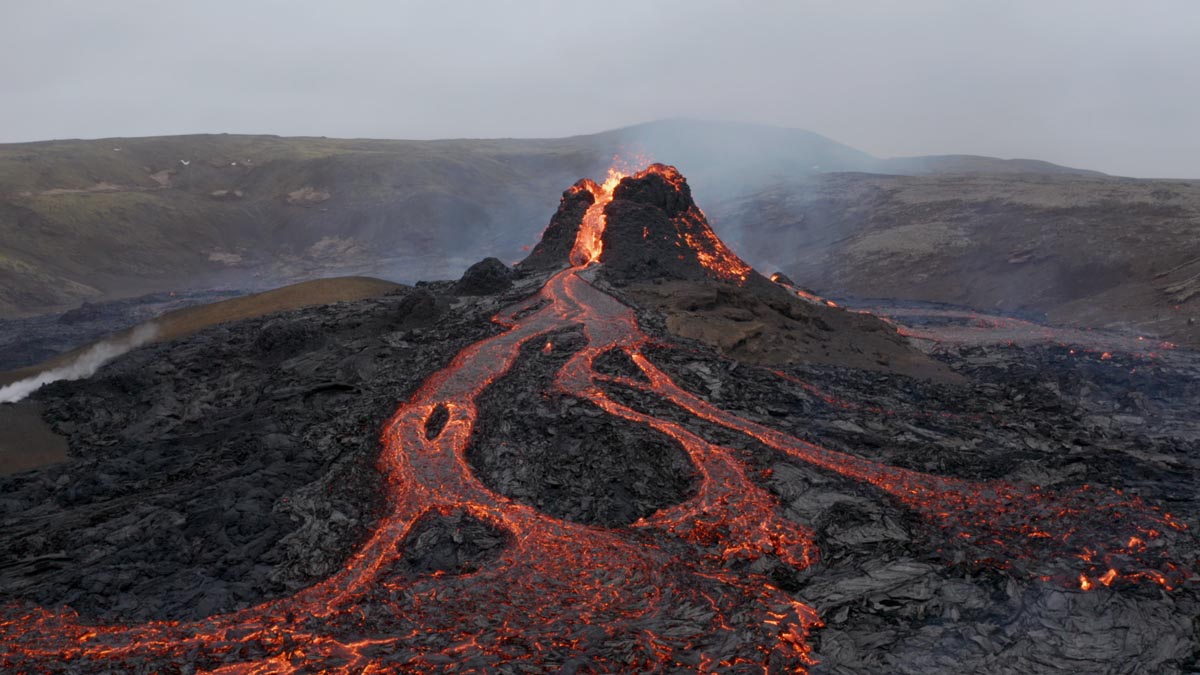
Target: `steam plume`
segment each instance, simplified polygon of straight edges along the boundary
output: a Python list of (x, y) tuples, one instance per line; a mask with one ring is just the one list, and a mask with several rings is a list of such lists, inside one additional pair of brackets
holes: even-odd
[(34, 391), (49, 383), (61, 380), (74, 380), (90, 377), (102, 366), (113, 359), (152, 340), (158, 333), (158, 327), (154, 323), (137, 326), (128, 337), (116, 340), (106, 340), (92, 346), (68, 364), (51, 369), (0, 388), (0, 404), (19, 402)]

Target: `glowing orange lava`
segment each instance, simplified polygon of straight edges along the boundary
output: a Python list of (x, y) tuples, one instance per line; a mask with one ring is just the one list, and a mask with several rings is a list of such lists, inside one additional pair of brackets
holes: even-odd
[(837, 308), (839, 305), (833, 301), (824, 298), (800, 288), (794, 286), (783, 281), (781, 275), (777, 273), (771, 276), (770, 280), (788, 289), (801, 299), (811, 304), (822, 305)]
[(587, 189), (592, 193), (594, 200), (585, 213), (575, 242), (569, 256), (570, 264), (578, 266), (585, 266), (598, 261), (603, 249), (602, 238), (607, 219), (603, 209), (611, 202), (613, 190), (626, 175), (615, 168), (610, 168), (603, 184), (597, 184), (591, 181), (587, 181)]
[[(609, 396), (614, 388), (638, 389), (673, 404), (690, 415), (756, 440), (788, 457), (873, 486), (978, 552), (977, 558), (1038, 577), (1045, 561), (1063, 561), (1075, 566), (1060, 584), (1148, 580), (1170, 588), (1179, 574), (1150, 543), (1182, 525), (1170, 516), (1118, 492), (1087, 488), (1059, 494), (1035, 486), (950, 479), (893, 467), (820, 447), (718, 408), (678, 386), (643, 353), (651, 340), (639, 328), (634, 310), (585, 281), (578, 273), (600, 257), (604, 207), (620, 177), (611, 173), (585, 218), (571, 254), (572, 267), (555, 273), (538, 293), (493, 318), (507, 330), (467, 347), (402, 405), (385, 427), (379, 464), (387, 491), (387, 507), (371, 537), (334, 576), (293, 595), (233, 613), (190, 622), (161, 621), (129, 626), (85, 622), (71, 609), (12, 604), (0, 611), (0, 667), (6, 672), (179, 672), (182, 663), (208, 674), (454, 672), (560, 672), (572, 663), (599, 671), (800, 672), (813, 662), (807, 634), (821, 623), (815, 611), (740, 563), (766, 558), (802, 570), (819, 558), (811, 530), (783, 516), (774, 497), (750, 478), (734, 450), (707, 441), (679, 423), (628, 407)], [(625, 528), (603, 528), (562, 521), (487, 489), (468, 467), (465, 453), (474, 431), (480, 394), (513, 366), (523, 347), (551, 349), (550, 332), (581, 325), (587, 343), (564, 364), (554, 379), (557, 389), (631, 423), (648, 426), (675, 439), (688, 453), (700, 477), (694, 496)], [(510, 542), (496, 561), (470, 573), (417, 575), (396, 570), (407, 538), (424, 515), (464, 512), (507, 534)], [(594, 359), (613, 349), (629, 355), (646, 380), (605, 376), (594, 369)], [(1103, 531), (1112, 541), (1093, 541)]]

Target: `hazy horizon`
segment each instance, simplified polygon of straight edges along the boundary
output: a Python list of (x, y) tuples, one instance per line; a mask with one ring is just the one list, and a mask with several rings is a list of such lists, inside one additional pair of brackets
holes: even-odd
[(266, 0), (250, 5), (224, 0), (190, 6), (126, 0), (101, 5), (75, 0), (16, 1), (0, 7), (0, 71), (6, 107), (0, 108), (0, 142), (214, 133), (409, 139), (566, 137), (678, 117), (803, 128), (878, 157), (959, 154), (1035, 159), (1125, 176), (1200, 178), (1200, 96), (1191, 85), (1200, 50), (1200, 2), (1157, 0), (1133, 7), (1111, 0), (1041, 3), (1022, 0), (995, 5), (934, 0), (904, 2), (763, 2), (748, 8), (724, 2), (605, 3), (603, 10), (545, 2), (459, 8), (412, 3), (348, 2), (328, 10), (315, 3)]

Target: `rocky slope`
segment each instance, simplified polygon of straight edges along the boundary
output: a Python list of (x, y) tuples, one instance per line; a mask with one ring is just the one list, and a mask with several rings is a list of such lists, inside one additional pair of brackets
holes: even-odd
[(1139, 180), (1077, 175), (975, 175), (889, 176), (842, 173), (782, 183), (753, 195), (728, 201), (710, 209), (715, 228), (754, 264), (779, 267), (799, 284), (836, 297), (906, 299), (957, 304), (989, 311), (1026, 312), (1053, 322), (1091, 328), (1125, 329), (1193, 346), (1200, 342), (1200, 181)]
[(86, 615), (131, 619), (199, 617), (231, 610), (329, 575), (370, 524), (381, 493), (372, 465), (382, 421), (421, 381), (415, 375), (445, 364), (463, 346), (493, 330), (480, 313), (447, 313), (448, 298), (410, 290), (385, 298), (305, 309), (210, 328), (189, 339), (146, 347), (118, 360), (93, 379), (52, 384), (36, 394), (53, 429), (70, 441), (71, 462), (51, 470), (6, 477), (2, 509), (5, 517), (4, 591), (52, 605), (65, 602)]
[(101, 340), (123, 342), (137, 332), (151, 329), (151, 340), (168, 340), (185, 336), (214, 325), (305, 307), (377, 297), (399, 289), (399, 284), (361, 276), (313, 280), (253, 294), (245, 294), (234, 291), (155, 294), (119, 301), (92, 303), (58, 314), (0, 321), (0, 346), (7, 347), (0, 361), (0, 387), (47, 370), (70, 363)]
[[(397, 284), (366, 278), (338, 278), (309, 281), (261, 293), (231, 298), (222, 293), (168, 294), (152, 295), (121, 301), (91, 304), (57, 315), (0, 321), (0, 345), (10, 346), (0, 363), (17, 367), (0, 371), (0, 402), (17, 395), (12, 390), (29, 391), (22, 383), (84, 378), (104, 361), (142, 343), (175, 340), (215, 326), (307, 307), (379, 297), (405, 290)], [(0, 405), (0, 476), (65, 460), (67, 444), (41, 420), (41, 407), (24, 400), (14, 405)], [(96, 355), (106, 344), (116, 347)], [(82, 361), (93, 365), (80, 367)]]
[[(917, 352), (889, 325), (871, 316), (799, 301), (788, 291), (759, 274), (720, 240), (693, 199), (690, 184), (675, 167), (656, 165), (620, 182), (603, 208), (606, 221), (603, 231), (599, 278), (611, 285), (611, 291), (633, 304), (661, 311), (669, 333), (715, 345), (725, 354), (760, 366), (792, 362), (825, 363), (904, 373), (913, 376), (955, 381), (951, 372)], [(560, 205), (538, 244), (518, 267), (523, 270), (543, 271), (564, 267), (589, 207), (595, 202), (595, 184), (584, 180), (563, 193)]]
[[(781, 177), (847, 170), (927, 173), (961, 165), (955, 158), (930, 158), (917, 162), (880, 160), (810, 132), (758, 126), (672, 120), (566, 139), (404, 141), (216, 135), (59, 141), (0, 145), (0, 317), (69, 309), (79, 303), (154, 292), (219, 286), (253, 290), (323, 276), (368, 274), (403, 282), (456, 276), (469, 263), (488, 255), (511, 261), (522, 256), (521, 245), (536, 240), (539, 225), (554, 205), (554, 195), (579, 176), (600, 176), (616, 156), (668, 160), (683, 169), (710, 200), (750, 193)], [(974, 157), (974, 170), (1004, 170), (1006, 162)], [(1031, 170), (1065, 170), (1031, 163)]]

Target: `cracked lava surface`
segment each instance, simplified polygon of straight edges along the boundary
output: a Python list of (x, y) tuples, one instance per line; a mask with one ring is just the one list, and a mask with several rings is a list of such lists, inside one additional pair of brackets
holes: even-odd
[[(978, 562), (1084, 589), (1116, 583), (1157, 583), (1170, 590), (1182, 578), (1159, 541), (1183, 526), (1171, 516), (1117, 491), (1085, 487), (1063, 495), (1007, 482), (971, 482), (905, 470), (823, 448), (724, 411), (678, 386), (641, 352), (650, 339), (638, 326), (635, 312), (585, 279), (595, 255), (573, 255), (572, 266), (551, 276), (539, 293), (494, 317), (507, 330), (464, 349), (447, 368), (433, 374), (385, 425), (379, 462), (389, 503), (373, 534), (333, 577), (282, 599), (197, 621), (105, 626), (86, 622), (70, 609), (13, 604), (0, 610), (0, 664), (6, 672), (164, 672), (259, 673), (354, 673), (464, 671), (576, 672), (607, 671), (804, 672), (812, 663), (808, 633), (822, 624), (817, 613), (762, 575), (745, 571), (746, 562), (767, 558), (799, 570), (818, 562), (811, 530), (784, 517), (776, 499), (751, 479), (734, 450), (708, 442), (676, 423), (640, 412), (609, 398), (603, 387), (628, 387), (660, 397), (699, 419), (748, 436), (793, 460), (860, 481), (917, 513), (974, 553)], [(513, 366), (524, 344), (569, 326), (581, 326), (587, 342), (557, 373), (555, 387), (631, 424), (646, 425), (671, 437), (686, 450), (698, 473), (698, 486), (690, 498), (625, 527), (607, 528), (561, 521), (487, 489), (465, 462), (481, 393)], [(507, 543), (499, 557), (474, 572), (414, 575), (397, 569), (407, 538), (424, 515), (464, 513), (504, 533)], [(646, 379), (606, 376), (593, 368), (595, 358), (613, 349), (627, 353)], [(577, 250), (590, 249), (600, 236), (593, 228), (581, 228)], [(596, 197), (612, 199), (608, 184)]]

